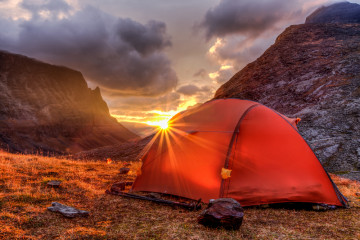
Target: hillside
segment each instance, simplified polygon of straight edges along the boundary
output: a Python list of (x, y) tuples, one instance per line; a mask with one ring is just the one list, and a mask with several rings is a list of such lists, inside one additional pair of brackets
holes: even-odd
[[(258, 101), (290, 117), (298, 117), (302, 119), (299, 125), (299, 131), (310, 144), (326, 169), (335, 172), (339, 171), (348, 172), (360, 170), (360, 62), (360, 23), (354, 22), (352, 17), (338, 19), (339, 11), (334, 11), (334, 7), (320, 8), (307, 19), (309, 23), (291, 26), (278, 36), (275, 43), (256, 60), (245, 67), (219, 88), (215, 94), (215, 98), (238, 98)], [(360, 16), (360, 5), (343, 3), (335, 6), (343, 15), (350, 10), (355, 17)], [(323, 21), (328, 18), (329, 22)]]
[[(196, 219), (200, 212), (193, 212), (140, 200), (128, 199), (103, 193), (116, 181), (131, 181), (135, 178), (137, 170), (140, 166), (139, 162), (132, 162), (129, 166), (131, 170), (128, 175), (119, 175), (119, 168), (129, 164), (122, 161), (117, 161), (107, 164), (103, 161), (82, 161), (62, 158), (46, 157), (31, 155), (10, 154), (5, 152), (0, 152), (0, 239), (154, 239), (306, 239), (353, 239), (360, 238), (360, 222), (359, 218), (360, 206), (360, 197), (355, 194), (360, 191), (360, 186), (358, 182), (340, 178), (332, 175), (334, 181), (345, 196), (349, 198), (352, 208), (320, 212), (298, 209), (274, 208), (245, 208), (245, 215), (242, 227), (237, 231), (227, 231), (223, 229), (210, 229), (198, 224)], [(66, 219), (62, 215), (45, 210), (55, 201), (91, 212), (88, 218)], [(51, 180), (62, 180), (60, 188), (50, 188), (45, 185)]]
[(6, 52), (0, 50), (0, 147), (14, 152), (71, 153), (118, 143), (122, 143), (138, 136), (128, 130), (111, 117), (107, 105), (102, 98), (99, 88), (91, 90), (80, 72), (64, 67), (47, 64), (27, 57)]

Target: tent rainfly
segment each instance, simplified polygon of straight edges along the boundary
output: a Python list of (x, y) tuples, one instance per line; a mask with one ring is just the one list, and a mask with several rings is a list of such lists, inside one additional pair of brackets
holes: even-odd
[(132, 189), (136, 191), (147, 191), (171, 194), (195, 200), (201, 198), (204, 202), (221, 197), (233, 198), (240, 202), (242, 206), (290, 202), (317, 203), (339, 206), (347, 206), (347, 200), (339, 191), (307, 143), (298, 132), (295, 119), (290, 119), (271, 109), (261, 104), (251, 101), (236, 99), (215, 99), (199, 106), (177, 114), (169, 122), (169, 128), (160, 131), (155, 135), (142, 159), (142, 167), (133, 185)]

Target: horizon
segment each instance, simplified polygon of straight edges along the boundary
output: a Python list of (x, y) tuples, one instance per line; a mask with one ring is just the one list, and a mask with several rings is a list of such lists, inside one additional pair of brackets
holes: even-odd
[[(212, 99), (217, 89), (245, 66), (256, 59), (274, 42), (276, 37), (289, 25), (304, 23), (306, 17), (317, 8), (337, 2), (343, 2), (325, 0), (284, 3), (280, 0), (260, 1), (243, 1), (239, 2), (227, 0), (218, 1), (214, 0), (208, 1), (202, 0), (195, 3), (190, 1), (175, 2), (171, 1), (150, 0), (146, 2), (125, 0), (117, 1), (107, 0), (100, 3), (93, 0), (58, 0), (54, 1), (38, 0), (2, 0), (0, 4), (0, 25), (3, 31), (0, 35), (0, 48), (9, 51), (21, 54), (53, 64), (62, 65), (81, 71), (90, 88), (100, 87), (103, 98), (109, 107), (110, 114), (120, 122), (132, 122), (158, 126), (169, 120), (173, 115), (195, 105)], [(360, 3), (356, 0), (348, 2)]]

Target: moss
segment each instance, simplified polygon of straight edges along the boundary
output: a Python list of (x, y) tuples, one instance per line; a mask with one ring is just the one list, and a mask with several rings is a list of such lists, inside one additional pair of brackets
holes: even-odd
[(13, 195), (8, 198), (14, 202), (32, 204), (40, 204), (47, 203), (53, 201), (57, 201), (60, 199), (57, 197), (43, 195), (39, 196), (36, 196), (28, 194), (20, 194), (18, 195)]
[(341, 175), (350, 173), (350, 171), (339, 171), (335, 172), (332, 172), (337, 175)]
[(21, 223), (20, 227), (23, 229), (40, 228), (46, 226), (47, 223), (46, 220), (40, 217), (36, 216), (37, 217), (31, 217), (25, 220), (25, 221)]

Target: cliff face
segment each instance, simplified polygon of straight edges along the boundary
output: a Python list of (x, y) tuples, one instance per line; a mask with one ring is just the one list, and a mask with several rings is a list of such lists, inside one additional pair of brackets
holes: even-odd
[(136, 137), (136, 135), (129, 131), (110, 116), (108, 106), (103, 100), (98, 87), (94, 90), (89, 89), (81, 73), (67, 68), (48, 64), (23, 56), (0, 51), (0, 147), (11, 151), (26, 152), (40, 151), (41, 152), (70, 153), (123, 142)]
[(299, 129), (304, 138), (308, 141), (327, 170), (334, 171), (348, 171), (360, 169), (360, 23), (317, 23), (313, 23), (291, 26), (284, 31), (277, 39), (275, 43), (260, 57), (255, 61), (249, 64), (218, 89), (214, 98), (226, 98), (233, 97), (258, 101), (284, 114), (289, 116), (302, 118)]

